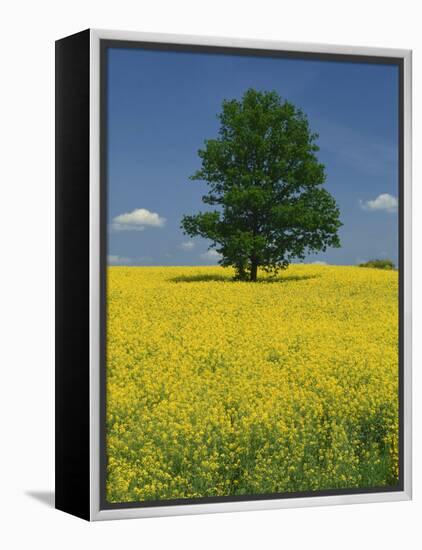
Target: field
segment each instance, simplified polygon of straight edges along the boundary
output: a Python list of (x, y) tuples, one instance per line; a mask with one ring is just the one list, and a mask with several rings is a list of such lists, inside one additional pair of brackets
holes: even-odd
[(106, 491), (108, 502), (120, 502), (380, 486), (397, 484), (398, 472), (398, 272), (354, 267), (311, 265), (293, 265), (275, 279), (263, 278), (257, 283), (231, 281), (231, 271), (218, 267), (108, 267), (107, 374), (107, 438), (108, 469)]

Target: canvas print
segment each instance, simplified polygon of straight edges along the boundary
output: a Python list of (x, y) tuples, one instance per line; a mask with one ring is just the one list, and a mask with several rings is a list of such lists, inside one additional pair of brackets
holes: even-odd
[(400, 470), (399, 389), (400, 168), (399, 155), (399, 67), (394, 63), (245, 52), (143, 47), (124, 44), (105, 48), (102, 116), (105, 136), (103, 185), (106, 204), (104, 391), (104, 498), (109, 505), (175, 502), (385, 490), (399, 487)]

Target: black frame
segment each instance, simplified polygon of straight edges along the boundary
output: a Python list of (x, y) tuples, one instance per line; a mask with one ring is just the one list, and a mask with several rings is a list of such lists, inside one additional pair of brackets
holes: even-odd
[[(152, 42), (100, 39), (100, 226), (100, 295), (101, 299), (100, 312), (100, 499), (100, 509), (107, 510), (212, 503), (268, 500), (355, 494), (380, 493), (404, 490), (403, 466), (404, 462), (404, 429), (403, 414), (404, 392), (404, 234), (404, 96), (404, 62), (402, 58), (344, 54), (302, 52), (233, 47), (190, 45)], [(399, 88), (398, 101), (398, 145), (399, 171), (398, 175), (399, 207), (398, 225), (399, 271), (399, 440), (399, 480), (396, 485), (388, 486), (279, 493), (189, 498), (165, 500), (110, 503), (105, 499), (107, 470), (106, 435), (106, 298), (107, 282), (106, 272), (107, 262), (107, 226), (106, 222), (107, 204), (107, 85), (107, 52), (108, 48), (137, 49), (145, 49), (159, 51), (174, 51), (194, 53), (205, 53), (318, 60), (326, 61), (394, 65), (398, 67), (399, 74), (398, 83)]]
[(90, 31), (86, 30), (56, 42), (56, 92), (55, 96), (56, 114), (55, 138), (56, 222), (55, 249), (56, 254), (55, 275), (56, 281), (55, 300), (56, 331), (55, 338), (55, 489), (55, 507), (87, 520), (90, 516), (90, 423), (89, 419), (90, 407), (89, 389), (90, 385), (89, 356), (90, 337), (89, 314), (89, 256), (90, 252), (89, 237), (90, 214), (89, 185), (90, 150), (89, 146), (90, 116)]

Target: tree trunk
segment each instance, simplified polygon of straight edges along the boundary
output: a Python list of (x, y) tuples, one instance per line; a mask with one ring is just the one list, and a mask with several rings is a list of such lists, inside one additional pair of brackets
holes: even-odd
[(254, 282), (258, 281), (257, 280), (258, 264), (254, 259), (251, 263), (250, 280)]

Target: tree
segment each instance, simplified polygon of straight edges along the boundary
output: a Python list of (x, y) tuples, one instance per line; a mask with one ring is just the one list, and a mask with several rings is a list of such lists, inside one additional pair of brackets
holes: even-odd
[(395, 265), (393, 261), (389, 259), (373, 259), (366, 262), (358, 264), (359, 267), (376, 268), (380, 269), (393, 270), (395, 269)]
[(181, 227), (186, 235), (211, 239), (211, 247), (221, 254), (220, 265), (235, 266), (238, 279), (256, 281), (259, 267), (274, 274), (287, 267), (293, 259), (304, 259), (307, 252), (326, 251), (327, 246), (340, 247), (337, 231), (340, 227), (339, 210), (333, 197), (322, 186), (326, 179), (324, 165), (319, 163), (315, 154), (319, 149), (315, 142), (318, 135), (311, 132), (306, 115), (287, 100), (283, 102), (275, 91), (264, 92), (248, 89), (240, 100), (224, 100), (219, 118), (220, 126), (217, 139), (205, 140), (205, 148), (198, 151), (203, 166), (189, 179), (204, 181), (209, 185), (209, 192), (201, 198), (204, 203), (218, 209), (182, 216)]

